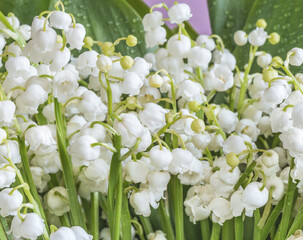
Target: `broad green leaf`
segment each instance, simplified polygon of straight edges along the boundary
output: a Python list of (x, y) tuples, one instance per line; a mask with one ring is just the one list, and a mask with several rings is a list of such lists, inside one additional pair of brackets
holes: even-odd
[[(117, 48), (122, 54), (134, 56), (143, 56), (146, 51), (145, 47), (143, 27), (140, 16), (125, 0), (64, 0), (65, 10), (73, 14), (78, 22), (82, 23), (85, 27), (87, 31), (87, 35), (92, 37), (93, 39), (101, 41), (110, 41), (112, 42), (121, 37), (125, 37), (131, 34), (135, 35), (138, 39), (138, 46), (130, 48), (122, 41)], [(50, 9), (53, 9), (56, 0), (50, 0)]]
[[(256, 21), (260, 18), (264, 18), (267, 22), (267, 26), (266, 31), (269, 33), (274, 32), (278, 32), (281, 37), (281, 41), (276, 45), (272, 45), (267, 42), (264, 46), (260, 47), (260, 51), (261, 50), (267, 51), (274, 56), (277, 55), (285, 58), (288, 51), (294, 47), (303, 47), (303, 22), (299, 20), (302, 18), (301, 13), (303, 9), (303, 2), (300, 0), (287, 1), (283, 0), (256, 0), (250, 12), (246, 22), (243, 29), (248, 33), (255, 28)], [(243, 47), (236, 47), (234, 53), (238, 61), (240, 66), (241, 66), (247, 62), (248, 56), (248, 46)]]
[[(246, 21), (246, 19), (255, 0), (208, 0), (208, 4), (210, 17), (211, 22), (212, 32), (221, 36), (222, 37), (227, 48), (231, 50), (235, 47), (235, 43), (233, 41), (233, 33), (238, 30), (243, 28)], [(274, 2), (274, 0), (271, 1)]]
[(41, 12), (48, 9), (50, 0), (1, 0), (0, 3), (0, 9), (6, 16), (9, 12), (13, 12), (19, 19), (21, 24), (31, 24), (33, 17), (37, 15)]

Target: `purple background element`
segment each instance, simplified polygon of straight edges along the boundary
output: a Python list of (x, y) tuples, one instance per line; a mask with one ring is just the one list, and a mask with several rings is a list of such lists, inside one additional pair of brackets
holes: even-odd
[[(211, 29), (208, 10), (207, 1), (208, 0), (181, 0), (177, 2), (188, 4), (191, 8), (192, 14), (193, 15), (189, 22), (193, 27), (199, 34), (211, 34)], [(159, 3), (163, 2), (169, 7), (170, 7), (174, 4), (175, 0), (144, 0), (148, 6), (152, 6)], [(175, 25), (166, 23), (170, 27), (175, 27)], [(162, 9), (156, 9), (159, 10), (163, 13)], [(167, 15), (168, 14), (164, 14), (165, 19)]]

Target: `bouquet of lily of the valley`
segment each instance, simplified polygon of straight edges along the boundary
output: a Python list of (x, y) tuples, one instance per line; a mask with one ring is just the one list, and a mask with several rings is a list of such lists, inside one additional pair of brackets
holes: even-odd
[[(200, 35), (193, 40), (183, 24), (192, 16), (189, 6), (179, 2), (169, 8), (163, 3), (153, 6), (143, 19), (146, 47), (153, 49), (143, 57), (124, 55), (117, 50), (118, 45), (136, 46), (139, 40), (133, 35), (123, 36), (112, 42), (102, 42), (87, 36), (85, 27), (70, 13), (66, 12), (62, 1), (57, 1), (54, 11), (44, 11), (33, 19), (31, 25), (21, 25), (15, 14), (3, 15), (0, 11), (0, 48), (1, 52), (0, 101), (0, 240), (25, 239), (63, 240), (132, 239), (148, 240), (219, 239), (291, 240), (303, 238), (303, 199), (301, 195), (303, 190), (303, 73), (293, 74), (289, 67), (303, 65), (303, 48), (292, 48), (284, 59), (261, 50), (266, 41), (275, 46), (281, 38), (278, 33), (266, 33), (266, 20), (258, 19), (255, 29), (248, 33), (241, 30), (234, 33), (234, 42), (239, 46), (250, 44), (249, 58), (244, 66), (237, 66), (235, 58), (218, 35)], [(179, 25), (176, 34), (169, 36), (164, 25), (165, 21)], [(169, 15), (165, 19), (158, 8), (164, 8)], [(251, 73), (255, 61), (261, 70)]]

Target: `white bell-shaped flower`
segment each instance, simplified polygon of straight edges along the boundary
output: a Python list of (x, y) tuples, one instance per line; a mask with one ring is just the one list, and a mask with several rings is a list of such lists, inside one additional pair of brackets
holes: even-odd
[[(9, 187), (10, 187), (13, 182), (15, 182), (16, 174), (15, 170), (11, 167), (10, 166), (6, 166), (5, 170), (0, 170), (0, 188)], [(4, 168), (6, 164), (5, 163), (1, 163), (0, 166), (0, 168)]]
[(178, 4), (174, 4), (168, 11), (168, 15), (170, 19), (170, 22), (173, 23), (180, 24), (185, 21), (189, 20), (192, 16), (191, 11), (189, 5), (188, 5), (184, 3), (176, 3)]
[(168, 111), (168, 110), (163, 108), (159, 105), (154, 103), (148, 103), (144, 105), (144, 109), (139, 112), (138, 116), (141, 122), (153, 133), (154, 133), (161, 129), (166, 123), (165, 119), (165, 115)]
[(108, 72), (112, 67), (112, 62), (111, 58), (110, 58), (107, 56), (103, 54), (101, 54), (98, 58), (97, 62), (96, 63), (96, 64), (98, 68), (101, 72)]
[(0, 101), (0, 125), (5, 126), (5, 125), (9, 125), (11, 124), (14, 117), (15, 112), (16, 108), (15, 103), (9, 100), (3, 100), (5, 101)]
[(51, 240), (62, 240), (60, 239), (69, 240), (77, 240), (77, 238), (74, 232), (71, 228), (65, 227), (60, 227), (58, 230), (52, 233), (51, 232), (50, 239)]
[(175, 175), (177, 174), (186, 172), (188, 170), (190, 165), (194, 159), (194, 158), (191, 152), (190, 151), (179, 148), (175, 148), (172, 152), (173, 159), (172, 160), (169, 165), (169, 172)]
[(158, 11), (154, 11), (150, 13), (149, 13), (144, 16), (142, 21), (144, 28), (145, 31), (149, 31), (158, 27), (164, 24), (163, 19), (162, 20), (163, 16), (162, 13)]
[(221, 65), (215, 64), (213, 68), (211, 69), (209, 73), (211, 84), (212, 89), (219, 91), (225, 91), (233, 86), (234, 80), (232, 71), (225, 65)]
[[(31, 37), (33, 38), (34, 35), (37, 31), (42, 29), (44, 25), (46, 19), (43, 17), (39, 18), (38, 16), (35, 16), (33, 19), (31, 26)], [(45, 26), (48, 27), (49, 23), (48, 19)]]
[(143, 82), (141, 78), (134, 72), (128, 72), (126, 73), (125, 73), (123, 81), (121, 81), (119, 85), (122, 92), (122, 93), (127, 94), (131, 95), (129, 96), (138, 95), (140, 92), (140, 90), (143, 85)]
[(146, 46), (147, 48), (151, 48), (156, 46), (161, 45), (166, 42), (166, 29), (160, 26), (146, 32), (145, 35), (145, 40)]
[(57, 39), (57, 34), (55, 30), (51, 28), (46, 28), (44, 32), (44, 29), (37, 30), (32, 37), (34, 45), (42, 52), (47, 52), (52, 51), (55, 46)]
[(77, 23), (74, 28), (73, 24), (69, 26), (68, 30), (65, 33), (66, 39), (70, 46), (70, 50), (75, 49), (81, 50), (84, 43), (84, 41), (83, 43), (86, 34), (86, 30), (84, 26), (82, 24), (78, 23)]
[(77, 70), (79, 70), (80, 74), (86, 77), (90, 75), (96, 76), (97, 78), (99, 71), (96, 64), (98, 58), (98, 54), (96, 51), (92, 50), (88, 51), (86, 51), (82, 53), (78, 56), (77, 63)]
[(14, 237), (19, 238), (23, 238), (31, 240), (36, 240), (37, 238), (43, 234), (45, 226), (44, 223), (43, 219), (42, 219), (35, 213), (29, 213), (22, 216), (24, 219), (22, 222), (18, 215), (16, 215), (13, 219), (11, 226), (11, 230)]
[(263, 206), (267, 203), (268, 199), (268, 192), (267, 188), (265, 188), (262, 190), (259, 189), (262, 187), (262, 183), (258, 182), (250, 182), (243, 191), (242, 200), (244, 203), (244, 204), (255, 208), (259, 208)]
[(239, 46), (244, 46), (247, 42), (247, 36), (246, 32), (242, 31), (243, 30), (239, 30), (234, 33), (234, 38), (233, 36), (235, 43)]
[(197, 44), (198, 45), (202, 47), (204, 47), (210, 51), (213, 51), (214, 50), (216, 46), (215, 42), (212, 38), (211, 39), (209, 35), (199, 35), (196, 40)]
[(238, 120), (237, 113), (235, 113), (229, 110), (225, 109), (224, 109), (220, 111), (217, 117), (218, 118), (218, 122), (223, 131), (229, 134), (230, 133), (234, 131), (237, 123), (238, 123)]
[(52, 12), (49, 19), (50, 23), (49, 26), (52, 27), (57, 28), (55, 29), (67, 30), (70, 25), (71, 25), (72, 21), (71, 17), (68, 13), (60, 11), (55, 11), (53, 12)]
[(17, 190), (14, 190), (12, 194), (9, 193), (14, 189), (10, 188), (6, 188), (0, 192), (0, 214), (2, 217), (6, 217), (10, 215), (15, 216), (13, 215), (17, 215), (17, 211), (18, 207), (20, 207), (23, 201), (23, 197), (21, 193)]
[(200, 67), (203, 69), (207, 69), (212, 57), (212, 55), (210, 51), (206, 48), (202, 48), (198, 46), (194, 46), (196, 47), (192, 47), (188, 52), (188, 62), (190, 66), (194, 68), (199, 67)]
[(261, 55), (257, 57), (257, 64), (262, 68), (266, 68), (270, 64), (272, 60), (272, 56), (268, 53), (264, 53), (266, 54), (261, 54)]
[(17, 57), (12, 57), (7, 60), (5, 64), (5, 67), (8, 73), (8, 76), (12, 76), (13, 77), (22, 75), (27, 72), (30, 66), (30, 62), (29, 59), (23, 56), (19, 56)]
[[(24, 24), (20, 26), (19, 29), (18, 29), (25, 41), (28, 41), (31, 37), (31, 26), (27, 25), (28, 24)], [(0, 50), (1, 48), (1, 44), (0, 45)], [(1, 39), (0, 41), (1, 42)]]
[(289, 56), (289, 64), (293, 66), (298, 66), (302, 65), (303, 61), (303, 49), (299, 48), (294, 48), (288, 52)]
[(294, 157), (298, 156), (299, 154), (303, 154), (303, 130), (296, 128), (291, 128), (286, 131), (282, 133), (279, 137), (283, 144), (283, 147), (288, 150), (289, 150), (289, 154)]
[(41, 167), (35, 166), (31, 166), (30, 169), (35, 185), (39, 193), (43, 193), (48, 187), (48, 183), (50, 180), (50, 175), (45, 172)]
[(188, 54), (191, 47), (191, 43), (190, 39), (186, 36), (185, 35), (181, 35), (179, 36), (178, 34), (173, 36), (168, 40), (167, 45), (167, 49), (170, 55), (178, 57), (183, 58), (187, 57), (187, 53)]
[(248, 136), (253, 140), (251, 141), (256, 141), (259, 134), (260, 134), (260, 130), (258, 129), (256, 125), (252, 120), (248, 119), (241, 119), (236, 126), (236, 130), (235, 128), (236, 133), (240, 134), (244, 134)]
[(236, 59), (234, 55), (227, 49), (226, 48), (222, 51), (220, 51), (216, 49), (213, 53), (213, 59), (214, 63), (221, 65), (226, 65), (231, 71), (235, 69), (236, 63)]
[(147, 239), (150, 240), (167, 240), (166, 235), (165, 233), (160, 230), (159, 230), (154, 233), (150, 233), (147, 235)]
[(143, 162), (139, 160), (139, 161), (128, 161), (124, 167), (125, 176), (125, 180), (129, 182), (140, 183), (146, 183), (147, 181), (147, 177), (149, 170), (148, 166)]
[(154, 193), (156, 200), (157, 201), (164, 197), (163, 194), (164, 191), (167, 190), (167, 186), (169, 182), (170, 178), (170, 174), (168, 172), (152, 171), (150, 172), (149, 173), (147, 178), (148, 180), (148, 189), (152, 191)]
[(68, 193), (66, 189), (62, 187), (58, 186), (51, 189), (45, 196), (45, 200), (47, 207), (50, 212), (51, 213), (57, 216), (62, 216), (62, 215), (70, 210)]
[(292, 113), (292, 109), (291, 108), (287, 108), (286, 111), (282, 111), (284, 110), (280, 108), (275, 108), (270, 114), (270, 120), (271, 128), (273, 133), (282, 132), (283, 132), (289, 129), (293, 126), (291, 117)]
[(302, 115), (303, 107), (303, 102), (299, 102), (301, 103), (297, 103), (294, 107), (292, 113), (293, 126), (301, 129), (303, 128), (303, 113)]
[(253, 46), (259, 47), (263, 45), (266, 41), (267, 37), (267, 32), (263, 30), (265, 29), (263, 28), (256, 28), (256, 29), (249, 33), (248, 38), (249, 43)]
[(76, 237), (76, 240), (92, 240), (93, 238), (93, 236), (88, 234), (82, 227), (76, 226), (72, 226), (71, 229), (74, 233)]
[(272, 195), (273, 203), (276, 204), (281, 200), (285, 193), (285, 186), (281, 178), (280, 178), (276, 176), (272, 176), (266, 179), (266, 188), (267, 188), (269, 192), (272, 187), (273, 189)]
[(208, 209), (212, 211), (212, 221), (221, 225), (223, 225), (224, 222), (232, 218), (233, 217), (232, 212), (231, 206), (229, 201), (224, 198), (220, 197), (216, 197), (211, 201), (207, 207)]
[(148, 217), (151, 213), (150, 205), (151, 205), (156, 208), (157, 206), (157, 204), (155, 202), (153, 193), (149, 190), (148, 189), (145, 189), (135, 192), (132, 193), (129, 200), (131, 205), (134, 209), (135, 213), (138, 215), (143, 215), (144, 217)]
[(239, 154), (244, 151), (248, 149), (247, 148), (244, 141), (242, 137), (235, 135), (231, 135), (222, 143), (224, 153), (227, 154), (232, 152), (236, 154)]
[(134, 62), (133, 66), (129, 69), (126, 71), (130, 72), (134, 72), (143, 80), (144, 80), (146, 76), (150, 73), (150, 69), (152, 66), (152, 64), (151, 64), (145, 60), (146, 59), (140, 57), (136, 57), (135, 59), (134, 57)]
[(19, 150), (19, 145), (17, 141), (13, 140), (7, 140), (7, 142), (0, 145), (0, 163), (6, 163), (7, 165), (8, 161), (7, 162), (6, 158), (9, 158), (12, 162), (16, 164), (21, 162), (21, 158)]
[(151, 148), (149, 153), (150, 161), (150, 165), (156, 170), (168, 170), (168, 167), (170, 163), (172, 160), (172, 154), (168, 149), (164, 147), (161, 150), (159, 145), (158, 145)]

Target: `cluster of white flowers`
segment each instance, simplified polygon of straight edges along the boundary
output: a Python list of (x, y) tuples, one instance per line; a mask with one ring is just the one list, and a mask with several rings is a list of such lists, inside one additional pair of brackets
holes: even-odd
[[(115, 52), (115, 46), (124, 39), (129, 47), (137, 45), (137, 39), (131, 35), (119, 39), (113, 43), (93, 41), (86, 33), (84, 26), (76, 22), (73, 16), (59, 9), (36, 16), (31, 25), (20, 25), (18, 19), (13, 15), (6, 17), (12, 28), (0, 24), (0, 50), (5, 71), (0, 74), (0, 216), (5, 217), (12, 216), (11, 232), (15, 238), (35, 239), (41, 235), (48, 237), (45, 219), (61, 228), (51, 228), (50, 239), (91, 240), (92, 236), (79, 226), (67, 227), (63, 220), (72, 209), (68, 186), (64, 185), (66, 170), (63, 166), (64, 161), (69, 162), (76, 183), (79, 199), (84, 202), (92, 201), (92, 194), (98, 192), (104, 196), (121, 191), (127, 195), (130, 204), (136, 215), (150, 216), (152, 208), (157, 209), (161, 200), (168, 204), (173, 193), (168, 186), (172, 182), (190, 186), (185, 199), (180, 197), (191, 222), (195, 223), (211, 217), (212, 221), (221, 225), (227, 220), (244, 215), (252, 217), (255, 211), (268, 203), (276, 206), (285, 194), (289, 173), (292, 181), (298, 181), (299, 194), (303, 194), (303, 74), (292, 75), (287, 65), (300, 66), (303, 62), (303, 50), (298, 48), (291, 49), (284, 63), (280, 58), (258, 50), (267, 40), (272, 44), (279, 43), (279, 35), (275, 33), (268, 34), (265, 30), (267, 22), (259, 20), (256, 28), (248, 34), (238, 30), (234, 36), (235, 43), (240, 46), (250, 43), (251, 47), (249, 61), (243, 72), (236, 68), (236, 60), (217, 35), (200, 35), (194, 41), (187, 33), (183, 23), (192, 16), (189, 5), (176, 3), (170, 9), (164, 4), (157, 4), (143, 19), (146, 47), (157, 47), (155, 52), (134, 58)], [(179, 32), (167, 39), (163, 16), (155, 7), (165, 7), (168, 11), (168, 21), (178, 24)], [(28, 179), (32, 179), (43, 200), (42, 204), (47, 213), (46, 219), (33, 192)], [(216, 104), (213, 100), (217, 91), (226, 94), (225, 104)], [(161, 240), (167, 237), (161, 230), (148, 235), (148, 239)], [(259, 66), (263, 69), (262, 73), (249, 73), (255, 56)], [(105, 227), (100, 233), (101, 239), (110, 239), (111, 230)], [(83, 50), (88, 49), (77, 56), (72, 56), (71, 49)], [(111, 209), (102, 209), (102, 216), (110, 216)], [(115, 183), (110, 182), (115, 174), (121, 174)], [(95, 42), (101, 47), (102, 53), (94, 49)], [(115, 140), (117, 136), (121, 137), (119, 145)], [(291, 170), (292, 158), (295, 165)]]

